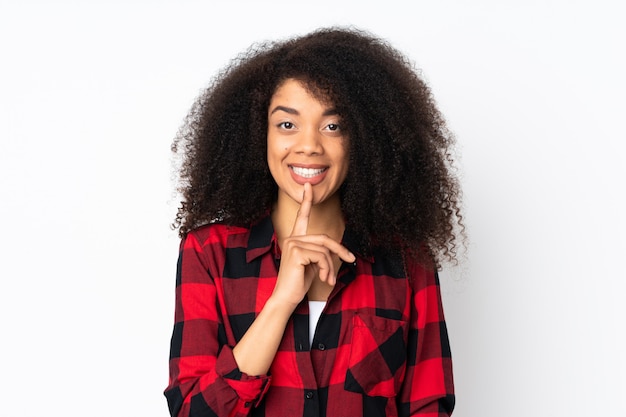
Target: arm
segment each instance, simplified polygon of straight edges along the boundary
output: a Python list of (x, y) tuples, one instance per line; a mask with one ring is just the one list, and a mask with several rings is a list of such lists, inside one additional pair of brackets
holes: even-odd
[(324, 235), (308, 235), (307, 231), (313, 200), (312, 186), (307, 182), (303, 188), (303, 199), (297, 214), (290, 236), (283, 241), (280, 267), (274, 291), (257, 317), (234, 349), (234, 354), (240, 369), (250, 374), (263, 374), (267, 373), (276, 354), (289, 318), (308, 291), (314, 279), (320, 279), (334, 286), (336, 278), (332, 257), (333, 253), (338, 255), (347, 262), (352, 262), (356, 259), (344, 246)]
[(407, 265), (407, 271), (412, 288), (412, 299), (408, 351), (408, 365), (404, 383), (398, 402), (401, 416), (439, 417), (450, 416), (454, 408), (455, 399), (453, 383), (452, 366), (448, 336), (443, 311), (439, 282), (437, 272), (430, 267), (408, 260)]
[(220, 335), (224, 325), (218, 306), (217, 289), (212, 275), (216, 274), (220, 267), (203, 254), (203, 242), (194, 234), (190, 234), (181, 244), (177, 271), (176, 290), (175, 322), (170, 351), (170, 381), (165, 393), (172, 416), (198, 416), (202, 415), (231, 416), (247, 416), (253, 404), (261, 399), (269, 384), (270, 378), (263, 375), (257, 377), (249, 376), (239, 370), (230, 347), (226, 345), (225, 337)]

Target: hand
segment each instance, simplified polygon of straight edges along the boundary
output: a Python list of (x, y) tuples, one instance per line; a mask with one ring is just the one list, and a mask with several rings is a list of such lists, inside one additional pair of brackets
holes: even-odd
[(308, 235), (307, 231), (313, 198), (312, 186), (308, 183), (304, 183), (303, 200), (298, 211), (291, 235), (283, 241), (281, 264), (273, 296), (289, 304), (295, 308), (309, 290), (312, 282), (316, 277), (330, 285), (336, 285), (336, 273), (332, 256), (337, 255), (343, 260), (349, 262), (354, 262), (355, 256), (346, 248), (338, 242), (325, 235)]

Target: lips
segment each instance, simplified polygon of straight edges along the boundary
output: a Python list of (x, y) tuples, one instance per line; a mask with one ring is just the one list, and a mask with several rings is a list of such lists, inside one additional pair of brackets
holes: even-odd
[(299, 166), (289, 165), (289, 169), (292, 177), (295, 182), (301, 185), (308, 182), (312, 185), (319, 184), (325, 177), (328, 171), (328, 166)]
[(328, 168), (308, 168), (291, 166), (292, 171), (297, 175), (306, 178), (311, 178), (316, 176), (319, 175), (324, 172)]

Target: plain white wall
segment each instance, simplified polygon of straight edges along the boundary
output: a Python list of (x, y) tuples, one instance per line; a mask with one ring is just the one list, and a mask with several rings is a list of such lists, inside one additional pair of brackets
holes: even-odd
[(472, 240), (466, 263), (442, 272), (442, 285), (455, 362), (458, 402), (456, 417), (625, 415), (624, 302), (624, 160), (623, 156), (625, 103), (624, 14), (618, 1), (355, 1), (281, 2), (121, 1), (91, 2), (0, 1), (0, 245), (0, 320), (3, 387), (0, 391), (1, 415), (167, 416), (167, 407), (162, 392), (167, 382), (167, 360), (173, 313), (174, 278), (178, 239), (169, 226), (176, 209), (168, 147), (192, 101), (218, 69), (253, 42), (307, 32), (319, 26), (352, 24), (386, 37), (421, 68), (458, 139), (467, 224)]

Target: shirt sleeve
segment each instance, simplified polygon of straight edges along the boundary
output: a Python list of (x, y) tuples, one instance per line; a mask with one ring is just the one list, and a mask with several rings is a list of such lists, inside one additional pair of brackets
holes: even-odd
[(238, 417), (247, 416), (254, 405), (258, 404), (269, 387), (270, 377), (266, 375), (258, 376), (249, 376), (239, 370), (232, 352), (232, 347), (227, 345), (224, 333), (224, 325), (220, 311), (215, 277), (220, 269), (216, 258), (223, 255), (223, 250), (211, 249), (205, 252), (205, 245), (218, 245), (208, 239), (202, 239), (190, 233), (181, 243), (177, 271), (176, 287), (175, 320), (170, 349), (169, 370), (169, 383), (164, 393), (167, 400), (171, 416), (182, 417), (205, 416), (228, 417)]
[(455, 401), (451, 355), (447, 330), (443, 310), (438, 274), (434, 268), (415, 261), (408, 261), (407, 266), (407, 271), (412, 289), (412, 299), (408, 347), (408, 365), (399, 400), (400, 415), (405, 416), (436, 417), (450, 416), (453, 412)]

